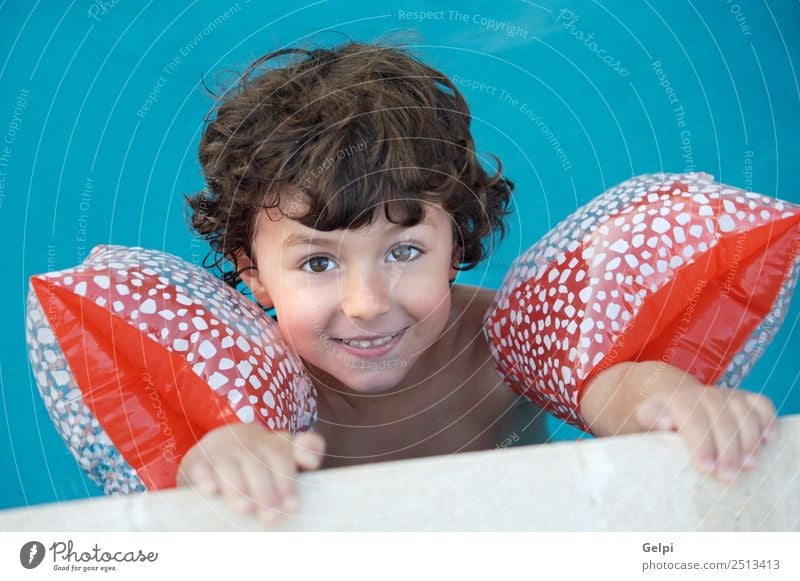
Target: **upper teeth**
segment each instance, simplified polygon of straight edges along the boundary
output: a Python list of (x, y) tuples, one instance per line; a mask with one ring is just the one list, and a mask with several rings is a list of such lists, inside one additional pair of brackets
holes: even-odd
[(364, 349), (369, 348), (381, 346), (386, 344), (394, 338), (396, 334), (383, 337), (375, 340), (369, 341), (354, 340), (350, 341), (346, 340), (341, 340), (345, 343), (351, 346)]

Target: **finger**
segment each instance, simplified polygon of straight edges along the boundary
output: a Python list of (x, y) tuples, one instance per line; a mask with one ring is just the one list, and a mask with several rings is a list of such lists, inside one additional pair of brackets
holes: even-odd
[(758, 414), (753, 409), (749, 403), (741, 394), (737, 394), (737, 396), (731, 399), (729, 405), (731, 411), (734, 415), (739, 426), (738, 431), (739, 446), (742, 455), (741, 464), (744, 469), (749, 471), (755, 468), (762, 438), (763, 430)]
[(701, 403), (705, 408), (710, 420), (711, 430), (717, 453), (715, 473), (718, 479), (728, 483), (732, 482), (742, 467), (741, 461), (742, 457), (740, 448), (738, 431), (739, 427), (736, 417), (729, 407), (729, 394), (710, 393), (701, 399)]
[(220, 461), (215, 468), (217, 485), (220, 489), (225, 500), (229, 507), (235, 512), (241, 514), (246, 514), (253, 510), (253, 505), (252, 501), (249, 497), (249, 492), (246, 486), (245, 478), (241, 471), (239, 462), (235, 460)]
[(313, 470), (320, 467), (324, 458), (324, 454), (326, 446), (324, 438), (318, 434), (311, 432), (303, 432), (296, 435), (294, 439), (294, 455), (295, 461), (299, 467), (305, 470)]
[(679, 432), (682, 436), (690, 452), (694, 466), (701, 473), (706, 474), (713, 471), (717, 453), (716, 447), (710, 427), (710, 421), (705, 409), (693, 398), (689, 400), (676, 399), (669, 402), (668, 409), (673, 422)]
[(209, 463), (205, 460), (198, 461), (190, 468), (188, 476), (188, 483), (201, 493), (208, 495), (213, 495), (219, 492), (218, 484), (213, 471)]
[(243, 464), (241, 468), (247, 487), (251, 494), (259, 517), (266, 522), (272, 524), (279, 520), (282, 507), (269, 463), (259, 453)]
[(297, 489), (297, 470), (294, 458), (292, 454), (292, 449), (288, 447), (277, 452), (271, 451), (266, 452), (268, 466), (273, 484), (275, 488), (278, 499), (278, 503), (275, 507), (286, 512), (295, 512), (299, 507), (299, 501)]
[(198, 459), (198, 450), (196, 446), (191, 448), (184, 454), (179, 463), (178, 472), (176, 476), (176, 486), (187, 486), (192, 484), (191, 472), (192, 472), (197, 464), (203, 461), (203, 458)]
[(655, 431), (669, 431), (675, 428), (673, 420), (665, 402), (659, 400), (649, 399), (638, 405), (635, 411), (635, 418), (641, 428), (646, 430)]
[(184, 457), (184, 460), (180, 463), (176, 477), (176, 486), (178, 487), (187, 486), (191, 485), (191, 479), (188, 473), (192, 465), (186, 462), (186, 457)]
[(757, 394), (749, 392), (743, 392), (747, 401), (758, 416), (763, 431), (762, 436), (767, 443), (775, 439), (776, 433), (776, 424), (777, 416), (775, 408), (773, 404), (767, 397)]

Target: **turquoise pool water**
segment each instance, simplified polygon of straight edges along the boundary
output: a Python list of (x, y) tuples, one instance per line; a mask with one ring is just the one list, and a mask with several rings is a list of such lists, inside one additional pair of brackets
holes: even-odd
[[(415, 30), (418, 54), (456, 80), (472, 107), (476, 140), (481, 154), (496, 153), (517, 185), (513, 231), (487, 264), (459, 277), (459, 282), (497, 288), (511, 260), (575, 208), (617, 182), (637, 174), (658, 171), (705, 171), (728, 183), (800, 203), (798, 56), (800, 52), (800, 6), (795, 2), (591, 2), (578, 0), (569, 3), (500, 1), (463, 3), (430, 2), (314, 3), (204, 2), (140, 5), (124, 2), (74, 3), (66, 13), (41, 4), (7, 3), (0, 5), (0, 151), (0, 231), (7, 262), (3, 298), (0, 437), (0, 508), (98, 495), (67, 452), (44, 411), (29, 369), (23, 331), (24, 301), (29, 275), (69, 267), (82, 260), (95, 244), (108, 242), (162, 249), (199, 263), (207, 250), (184, 227), (182, 194), (203, 188), (195, 155), (203, 118), (211, 103), (200, 86), (225, 68), (240, 69), (267, 50), (308, 41), (334, 45), (346, 37), (369, 41), (391, 32)], [(783, 414), (800, 413), (800, 301), (795, 301), (778, 336), (744, 385), (770, 395)], [(578, 432), (553, 421), (550, 426), (553, 439), (575, 438)]]

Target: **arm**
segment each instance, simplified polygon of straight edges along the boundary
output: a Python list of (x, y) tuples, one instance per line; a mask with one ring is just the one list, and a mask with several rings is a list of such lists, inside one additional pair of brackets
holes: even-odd
[(665, 383), (676, 386), (695, 379), (674, 366), (652, 361), (645, 362), (623, 362), (612, 366), (598, 374), (585, 385), (579, 400), (579, 410), (594, 435), (603, 437), (638, 432), (642, 430), (634, 418), (633, 410), (658, 388), (662, 390)]
[(580, 412), (597, 436), (605, 436), (653, 430), (680, 432), (691, 451), (693, 464), (703, 473), (713, 473), (723, 481), (732, 481), (740, 470), (750, 470), (755, 467), (760, 447), (774, 437), (775, 410), (771, 402), (763, 396), (745, 391), (705, 385), (685, 371), (661, 361), (626, 362), (615, 365), (595, 376), (584, 388), (580, 402)]

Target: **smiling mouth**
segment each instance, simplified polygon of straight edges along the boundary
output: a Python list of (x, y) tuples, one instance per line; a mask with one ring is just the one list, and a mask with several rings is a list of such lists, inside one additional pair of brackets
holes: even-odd
[(345, 344), (351, 347), (362, 349), (372, 349), (381, 347), (391, 342), (394, 338), (403, 333), (407, 329), (404, 329), (396, 333), (390, 335), (386, 335), (373, 340), (352, 340), (336, 339), (334, 340)]

